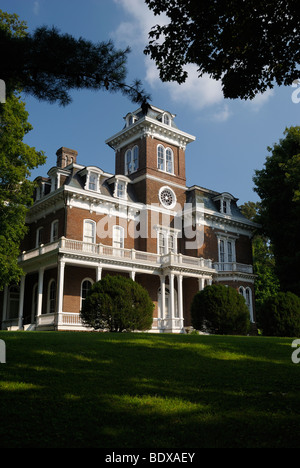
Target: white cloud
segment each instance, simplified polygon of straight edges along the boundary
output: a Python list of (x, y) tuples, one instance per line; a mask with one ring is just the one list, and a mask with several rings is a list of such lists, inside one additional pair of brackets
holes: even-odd
[[(207, 109), (213, 109), (212, 119), (221, 122), (227, 120), (231, 115), (228, 104), (224, 99), (221, 87), (221, 83), (206, 75), (198, 79), (197, 67), (193, 65), (186, 66), (185, 69), (188, 73), (188, 77), (185, 83), (180, 85), (175, 82), (168, 82), (164, 83), (160, 80), (158, 71), (154, 61), (144, 55), (143, 51), (148, 42), (148, 34), (152, 27), (157, 24), (164, 24), (168, 21), (165, 15), (159, 16), (155, 16), (152, 12), (142, 0), (114, 0), (115, 4), (122, 8), (125, 14), (123, 20), (113, 34), (113, 39), (119, 46), (123, 47), (129, 45), (136, 54), (141, 54), (141, 60), (144, 64), (145, 68), (145, 76), (144, 81), (154, 90), (160, 90), (169, 94), (170, 100), (176, 104), (183, 104), (196, 111)], [(271, 90), (257, 96), (251, 101), (247, 101), (249, 108), (256, 112), (272, 97), (273, 93)]]
[(266, 104), (266, 102), (274, 95), (274, 91), (273, 89), (269, 89), (263, 93), (260, 93), (255, 96), (252, 100), (246, 101), (246, 105), (251, 109), (256, 112), (260, 110), (262, 106)]

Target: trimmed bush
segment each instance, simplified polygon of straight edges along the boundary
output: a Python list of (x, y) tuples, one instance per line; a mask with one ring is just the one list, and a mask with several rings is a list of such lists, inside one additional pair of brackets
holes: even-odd
[(260, 308), (259, 319), (259, 326), (262, 330), (263, 335), (268, 336), (295, 337), (300, 337), (300, 298), (296, 295), (290, 292), (280, 292), (273, 297), (268, 298), (262, 305)]
[(147, 291), (139, 284), (128, 277), (108, 275), (93, 285), (83, 304), (81, 312), (81, 317), (84, 324), (98, 330), (100, 329), (112, 332), (118, 332), (139, 330), (144, 331), (151, 328), (153, 319), (153, 311), (154, 305)]
[(213, 334), (226, 335), (224, 334), (245, 335), (249, 330), (250, 323), (249, 316), (249, 311), (243, 296), (238, 293), (235, 289), (222, 285), (211, 285), (200, 291), (194, 296), (191, 306), (191, 313), (192, 325), (195, 329)]

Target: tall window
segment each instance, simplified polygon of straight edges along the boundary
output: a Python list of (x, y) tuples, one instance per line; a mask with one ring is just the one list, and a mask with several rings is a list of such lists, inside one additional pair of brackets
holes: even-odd
[(172, 174), (174, 173), (174, 159), (173, 152), (170, 148), (166, 148), (162, 145), (158, 145), (157, 148), (157, 165), (158, 169)]
[(176, 235), (170, 232), (166, 232), (160, 231), (157, 238), (158, 244), (158, 255), (162, 255), (166, 254), (170, 252), (176, 253), (177, 249), (176, 248)]
[(19, 297), (20, 291), (18, 286), (10, 286), (8, 296), (8, 315), (7, 315), (9, 319), (18, 317), (19, 299)]
[(239, 289), (239, 293), (244, 297), (246, 304), (249, 310), (250, 317), (250, 321), (253, 322), (254, 320), (253, 314), (252, 297), (252, 291), (250, 287), (243, 288), (245, 287), (241, 286)]
[(52, 222), (51, 227), (51, 242), (53, 242), (57, 240), (58, 238), (58, 220), (56, 220)]
[(92, 280), (88, 279), (86, 279), (82, 281), (81, 286), (81, 296), (80, 294), (81, 300), (81, 309), (83, 304), (83, 303), (87, 296), (91, 288), (93, 283)]
[(84, 220), (84, 226), (83, 241), (87, 243), (95, 243), (95, 222), (91, 220)]
[[(235, 262), (235, 243), (234, 239), (219, 239), (218, 244), (219, 242), (219, 262), (222, 264)], [(222, 267), (225, 268), (225, 266)]]
[(119, 250), (124, 248), (124, 228), (121, 226), (116, 226), (118, 225), (114, 226), (113, 227), (113, 246), (115, 250), (114, 251), (114, 255), (121, 256), (123, 251)]
[(95, 248), (96, 238), (96, 225), (94, 221), (90, 220), (84, 220), (83, 239), (84, 244), (85, 242), (84, 249), (84, 250), (93, 252)]
[(37, 230), (36, 235), (36, 247), (39, 247), (43, 242), (43, 227), (39, 227)]
[(132, 173), (138, 170), (139, 166), (139, 151), (138, 146), (134, 146), (132, 149), (128, 149), (125, 154), (125, 174), (127, 175)]
[(50, 313), (55, 313), (56, 305), (56, 283), (54, 279), (50, 280), (48, 288), (48, 297), (47, 312)]

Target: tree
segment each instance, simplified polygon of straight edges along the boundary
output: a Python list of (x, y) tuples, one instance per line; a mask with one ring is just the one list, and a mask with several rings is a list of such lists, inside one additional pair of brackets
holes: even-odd
[(194, 296), (191, 306), (191, 313), (192, 325), (195, 329), (214, 334), (240, 334), (244, 335), (248, 332), (250, 324), (249, 315), (249, 311), (243, 296), (234, 289), (223, 285), (216, 284), (206, 287)]
[(17, 263), (20, 243), (26, 232), (25, 219), (28, 208), (32, 202), (34, 183), (29, 180), (31, 170), (45, 162), (44, 154), (22, 142), (23, 138), (33, 127), (27, 122), (28, 114), (25, 105), (17, 95), (12, 94), (7, 97), (5, 104), (0, 104), (0, 291), (6, 283), (17, 282), (22, 272)]
[[(257, 228), (252, 240), (253, 262), (253, 269), (256, 276), (254, 284), (255, 290), (256, 315), (259, 315), (261, 306), (267, 298), (276, 295), (280, 288), (279, 281), (275, 272), (275, 260), (272, 246), (269, 238), (268, 238), (262, 234), (260, 228)], [(248, 202), (241, 206), (241, 211), (247, 219), (251, 220), (258, 223), (259, 212), (260, 208), (260, 203)]]
[[(26, 211), (32, 202), (34, 183), (29, 180), (31, 170), (46, 162), (44, 153), (23, 143), (23, 138), (33, 127), (27, 122), (28, 114), (18, 92), (10, 90), (7, 94), (5, 103), (0, 103), (0, 290), (7, 284), (13, 282), (17, 283), (22, 272), (17, 262), (20, 243), (26, 231), (25, 222)], [(18, 22), (15, 15), (6, 15), (6, 27), (11, 27), (11, 33), (20, 36), (24, 34), (23, 25)]]
[(91, 289), (84, 302), (81, 312), (81, 318), (84, 324), (98, 330), (108, 330), (111, 332), (118, 332), (150, 329), (153, 321), (153, 311), (154, 305), (149, 296), (148, 292), (138, 283), (127, 277), (117, 275), (113, 276), (108, 275), (94, 284)]
[(267, 298), (263, 305), (259, 321), (259, 325), (262, 329), (263, 335), (270, 336), (300, 337), (300, 298), (294, 294), (289, 292), (279, 292), (276, 296)]
[(254, 180), (255, 185), (254, 189), (261, 198), (260, 204), (259, 221), (262, 226), (262, 233), (269, 238), (273, 249), (275, 261), (275, 272), (279, 280), (281, 291), (290, 291), (300, 296), (300, 247), (299, 243), (300, 221), (300, 200), (298, 195), (300, 186), (300, 127), (291, 127), (286, 129), (284, 133), (285, 137), (268, 149), (271, 155), (267, 157), (263, 170), (256, 170)]
[[(70, 90), (75, 89), (107, 90), (111, 92), (119, 91), (127, 96), (134, 102), (141, 102), (150, 98), (141, 87), (140, 81), (136, 80), (131, 86), (125, 83), (127, 56), (131, 49), (116, 50), (111, 41), (102, 42), (95, 44), (82, 38), (76, 39), (68, 34), (62, 34), (55, 28), (39, 27), (31, 34), (27, 33), (25, 23), (20, 21), (17, 15), (9, 15), (0, 10), (1, 73), (1, 77), (5, 82), (8, 91), (19, 89), (41, 100), (45, 100), (51, 103), (58, 102), (62, 105), (68, 105), (71, 101)], [(22, 30), (22, 34), (14, 34), (15, 29)]]
[(190, 0), (144, 0), (155, 15), (165, 13), (169, 19), (168, 24), (154, 26), (149, 34), (149, 44), (144, 51), (156, 62), (162, 81), (176, 81), (183, 84), (188, 74), (184, 66), (190, 64), (196, 64), (200, 76), (207, 74), (217, 80), (221, 80), (224, 97), (233, 98), (252, 99), (256, 94), (273, 87), (275, 83), (279, 85), (290, 85), (300, 77), (300, 71), (298, 67), (300, 56), (299, 44), (300, 34), (298, 4), (297, 0), (232, 0), (228, 2), (221, 0), (208, 1)]

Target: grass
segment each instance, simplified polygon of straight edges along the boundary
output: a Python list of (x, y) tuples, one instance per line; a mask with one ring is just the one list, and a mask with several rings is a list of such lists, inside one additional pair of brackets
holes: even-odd
[(300, 410), (299, 365), (292, 363), (292, 339), (279, 338), (217, 336), (89, 333), (71, 332), (2, 332), (0, 336), (6, 343), (6, 363), (0, 364), (0, 448), (148, 448), (152, 449), (165, 448), (299, 448)]

